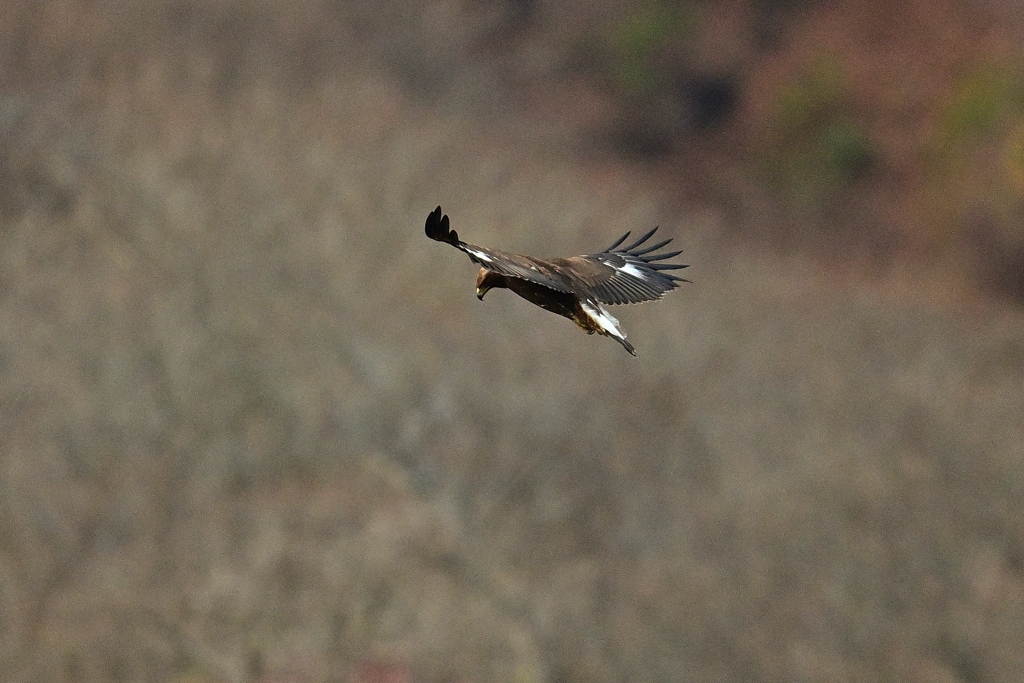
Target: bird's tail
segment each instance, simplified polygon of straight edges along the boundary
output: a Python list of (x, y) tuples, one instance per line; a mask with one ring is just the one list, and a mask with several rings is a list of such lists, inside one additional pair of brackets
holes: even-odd
[(625, 339), (617, 336), (611, 335), (606, 335), (611, 337), (620, 343), (629, 353), (635, 357), (637, 355), (633, 346)]
[(581, 320), (574, 318), (575, 322), (590, 333), (596, 332), (604, 336), (608, 336), (616, 340), (633, 356), (637, 355), (631, 344), (626, 340), (626, 336), (619, 327), (619, 321), (598, 303), (594, 301), (580, 301), (580, 307), (587, 318)]
[(450, 228), (448, 215), (442, 215), (442, 211), (439, 205), (435, 210), (428, 215), (425, 225), (425, 234), (431, 239), (436, 241), (445, 242), (457, 247), (461, 245), (457, 232)]

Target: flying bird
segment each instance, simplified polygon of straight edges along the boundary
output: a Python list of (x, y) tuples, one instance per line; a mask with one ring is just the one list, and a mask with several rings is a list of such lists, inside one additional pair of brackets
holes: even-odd
[(447, 243), (466, 253), (472, 261), (481, 266), (476, 283), (476, 295), (480, 301), (491, 288), (507, 288), (534, 304), (571, 320), (590, 335), (595, 333), (613, 338), (635, 357), (636, 353), (619, 326), (619, 321), (608, 312), (604, 305), (638, 303), (657, 300), (687, 280), (665, 272), (689, 267), (683, 264), (659, 263), (679, 255), (681, 251), (653, 253), (671, 243), (671, 238), (640, 248), (657, 232), (655, 228), (627, 246), (621, 247), (629, 236), (628, 232), (607, 248), (596, 254), (565, 258), (543, 259), (491, 249), (460, 241), (457, 232), (450, 228), (449, 219), (438, 206), (426, 219), (425, 232), (430, 239)]

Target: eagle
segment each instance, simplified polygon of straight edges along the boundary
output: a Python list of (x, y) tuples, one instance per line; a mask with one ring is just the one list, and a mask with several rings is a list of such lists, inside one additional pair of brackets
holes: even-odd
[(451, 229), (448, 217), (439, 206), (426, 218), (425, 233), (430, 239), (449, 244), (467, 254), (472, 261), (480, 266), (476, 286), (477, 298), (481, 300), (490, 289), (507, 288), (539, 307), (570, 319), (588, 334), (597, 334), (613, 338), (635, 357), (636, 353), (619, 326), (619, 321), (608, 312), (604, 305), (637, 303), (658, 300), (687, 280), (664, 271), (686, 268), (688, 264), (658, 263), (677, 256), (683, 251), (655, 253), (670, 243), (672, 238), (647, 246), (642, 246), (657, 232), (657, 227), (625, 247), (621, 246), (629, 236), (629, 231), (607, 248), (596, 254), (562, 258), (544, 259), (487, 248), (460, 241), (456, 231)]

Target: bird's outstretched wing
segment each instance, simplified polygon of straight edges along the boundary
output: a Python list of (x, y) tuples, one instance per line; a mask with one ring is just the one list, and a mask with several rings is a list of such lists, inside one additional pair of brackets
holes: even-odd
[(434, 240), (447, 243), (466, 253), (472, 261), (487, 269), (506, 276), (527, 280), (560, 292), (574, 293), (573, 283), (568, 276), (552, 266), (552, 262), (534, 257), (501, 251), (459, 241), (457, 232), (450, 228), (448, 216), (443, 214), (439, 205), (426, 219), (425, 231), (427, 236)]
[(642, 246), (657, 232), (655, 228), (625, 247), (619, 247), (629, 236), (628, 232), (608, 248), (597, 254), (552, 260), (552, 264), (570, 272), (585, 291), (578, 293), (587, 294), (604, 304), (619, 304), (640, 303), (659, 299), (682, 283), (689, 281), (664, 271), (687, 268), (689, 264), (661, 263), (679, 255), (681, 251), (654, 253), (671, 243), (671, 238), (646, 246)]

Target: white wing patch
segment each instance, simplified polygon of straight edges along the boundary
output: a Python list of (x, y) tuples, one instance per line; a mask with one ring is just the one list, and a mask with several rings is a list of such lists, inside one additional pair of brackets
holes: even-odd
[(487, 262), (491, 262), (494, 260), (488, 255), (478, 250), (472, 249), (467, 247), (465, 251), (478, 259)]
[(581, 305), (582, 309), (603, 329), (610, 335), (625, 340), (626, 336), (618, 327), (619, 321), (598, 304), (582, 300)]
[(633, 264), (627, 263), (618, 269), (619, 271), (636, 279), (641, 280), (646, 280), (646, 274)]

